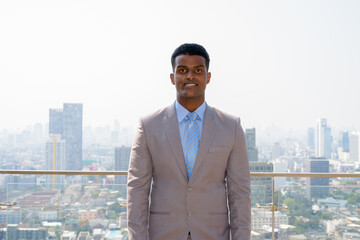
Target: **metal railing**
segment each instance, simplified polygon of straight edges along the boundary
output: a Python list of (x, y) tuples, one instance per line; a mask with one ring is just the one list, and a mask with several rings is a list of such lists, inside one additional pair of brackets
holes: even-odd
[[(126, 171), (70, 171), (66, 170), (62, 171), (55, 170), (0, 170), (0, 174), (9, 174), (32, 175), (126, 175), (129, 173)], [(339, 177), (354, 178), (360, 178), (360, 173), (295, 173), (265, 172), (251, 172), (251, 177), (308, 177), (335, 178)]]

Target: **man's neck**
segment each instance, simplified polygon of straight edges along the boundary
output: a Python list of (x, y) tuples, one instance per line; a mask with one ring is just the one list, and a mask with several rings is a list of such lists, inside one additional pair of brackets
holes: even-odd
[(204, 98), (200, 99), (186, 99), (186, 100), (178, 98), (177, 101), (186, 109), (190, 112), (193, 112), (203, 104), (205, 100)]

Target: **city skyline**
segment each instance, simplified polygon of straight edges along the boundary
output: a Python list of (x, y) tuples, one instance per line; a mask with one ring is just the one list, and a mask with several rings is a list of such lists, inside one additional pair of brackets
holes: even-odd
[[(346, 130), (360, 131), (360, 113), (357, 109), (360, 101), (359, 84), (360, 46), (359, 16), (360, 2), (356, 1), (260, 1), (236, 1), (225, 4), (214, 2), (203, 3), (186, 1), (180, 7), (177, 3), (156, 1), (139, 3), (111, 1), (106, 2), (88, 1), (44, 2), (46, 1), (1, 1), (0, 6), (0, 78), (3, 84), (0, 90), (0, 106), (2, 113), (0, 120), (0, 130), (22, 129), (38, 122), (45, 123), (49, 107), (60, 107), (63, 102), (80, 102), (84, 104), (84, 126), (103, 126), (118, 118), (124, 125), (136, 127), (139, 117), (175, 101), (175, 90), (169, 79), (171, 70), (170, 57), (173, 50), (183, 42), (196, 42), (202, 44), (208, 49), (211, 58), (210, 69), (213, 78), (208, 86), (206, 99), (209, 105), (222, 109), (241, 118), (243, 126), (261, 128), (272, 126), (288, 129), (309, 128), (317, 118), (327, 118), (331, 126)], [(199, 9), (195, 16), (189, 8)]]
[[(136, 126), (130, 126), (122, 124), (118, 119), (114, 119), (114, 122), (101, 126), (90, 126), (92, 125), (83, 126), (82, 129), (86, 139), (89, 140), (88, 144), (94, 143), (94, 137), (100, 138), (95, 142), (98, 142), (108, 134), (109, 139), (100, 142), (104, 144), (111, 144), (107, 141), (113, 142), (111, 143), (119, 142), (119, 146), (123, 145), (130, 146), (132, 143), (132, 139), (136, 131)], [(285, 129), (275, 126), (270, 126), (263, 128), (259, 127), (251, 127), (252, 130), (256, 128), (256, 136), (261, 143), (268, 142), (277, 142), (282, 139), (287, 138), (295, 138), (306, 142), (307, 146), (314, 149), (315, 145), (312, 146), (309, 142), (311, 138), (313, 142), (312, 144), (315, 144), (315, 134), (313, 131), (310, 136), (309, 130), (314, 131), (317, 127), (318, 121), (323, 120), (325, 118), (321, 118), (314, 120), (313, 125), (303, 129), (298, 128), (296, 129)], [(33, 125), (29, 125), (22, 129), (17, 129), (16, 131), (4, 130), (0, 130), (0, 137), (13, 136), (26, 135), (31, 134), (33, 142), (37, 144), (41, 138), (47, 138), (49, 133), (49, 129), (56, 127), (62, 124), (53, 125), (48, 122), (43, 124), (38, 122)], [(330, 125), (330, 134), (334, 142), (342, 142), (344, 133), (351, 134), (359, 134), (360, 132), (349, 128), (345, 129)], [(57, 109), (51, 108), (49, 112), (53, 112), (55, 116), (58, 110), (60, 114), (63, 109)], [(249, 130), (249, 128), (243, 125), (243, 129)], [(122, 139), (119, 139), (120, 135)]]

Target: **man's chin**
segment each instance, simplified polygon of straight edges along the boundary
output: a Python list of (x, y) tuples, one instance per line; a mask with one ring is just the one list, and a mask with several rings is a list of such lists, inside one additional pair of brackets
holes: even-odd
[(194, 91), (189, 90), (191, 91), (183, 91), (181, 95), (183, 98), (201, 98), (202, 96), (202, 95)]
[(200, 102), (205, 100), (205, 97), (201, 95), (200, 96), (198, 95), (181, 95), (183, 96), (178, 96), (178, 99), (180, 99), (180, 101), (185, 102)]
[(182, 95), (181, 98), (184, 99), (196, 99), (201, 97), (201, 96), (193, 94), (184, 94), (186, 95)]

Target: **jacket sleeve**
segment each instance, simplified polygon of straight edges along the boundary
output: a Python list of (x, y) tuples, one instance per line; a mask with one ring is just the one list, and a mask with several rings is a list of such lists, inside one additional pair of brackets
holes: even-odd
[(136, 134), (132, 148), (130, 157), (130, 161), (128, 173), (127, 196), (128, 231), (129, 235), (129, 240), (148, 240), (148, 229), (149, 207), (149, 195), (152, 176), (152, 161), (150, 152), (147, 144), (143, 120), (141, 119), (137, 134)]
[(250, 173), (245, 136), (238, 117), (236, 121), (236, 130), (235, 143), (230, 155), (227, 168), (228, 201), (230, 212), (230, 223), (231, 235), (233, 240), (250, 240), (251, 230), (251, 203), (250, 196), (251, 192), (250, 187)]

